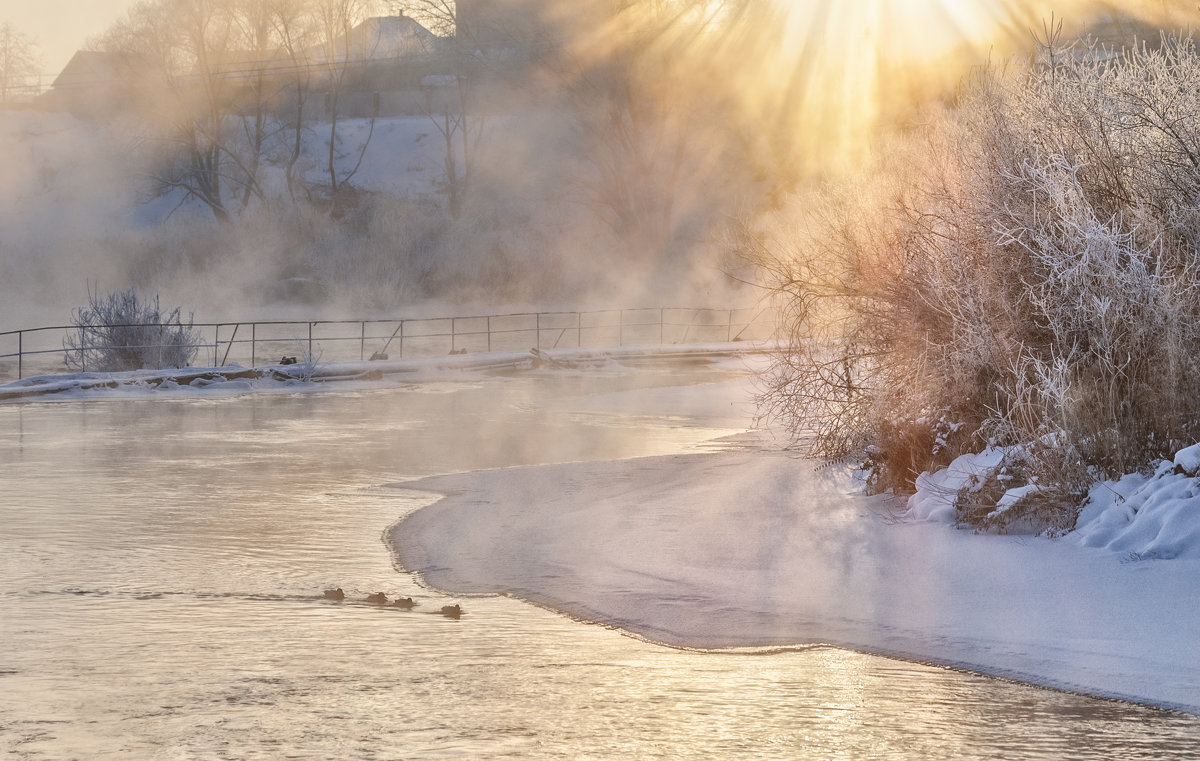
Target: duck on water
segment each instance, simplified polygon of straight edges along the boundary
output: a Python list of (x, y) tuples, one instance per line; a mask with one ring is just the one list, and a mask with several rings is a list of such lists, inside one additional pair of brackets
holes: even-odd
[[(343, 601), (347, 598), (343, 588), (338, 587), (331, 589), (326, 589), (323, 593), (323, 599), (335, 601)], [(364, 602), (380, 605), (389, 605), (389, 600), (385, 593), (377, 592), (368, 595), (364, 598)], [(457, 619), (462, 615), (461, 605), (456, 604), (441, 607), (440, 613), (444, 616)], [(416, 604), (411, 597), (401, 597), (390, 601), (391, 606), (407, 610), (412, 609)]]

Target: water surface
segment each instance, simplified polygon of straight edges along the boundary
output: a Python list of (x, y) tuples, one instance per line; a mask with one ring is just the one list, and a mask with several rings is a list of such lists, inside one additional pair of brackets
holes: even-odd
[[(588, 397), (615, 390), (730, 380), (729, 369), (697, 367), (522, 375), (371, 391), (249, 395), (237, 398), (0, 405), (0, 748), (14, 758), (51, 759), (766, 758), (1188, 758), (1200, 753), (1200, 719), (828, 648), (769, 654), (698, 653), (664, 648), (505, 598), (442, 598), (396, 570), (381, 537), (391, 524), (434, 497), (383, 485), (433, 474), (518, 465), (663, 454), (694, 450), (731, 429), (682, 414), (598, 413)], [(417, 598), (409, 612), (354, 601), (374, 591)], [(468, 611), (460, 621), (443, 618), (437, 610), (456, 601)], [(324, 601), (322, 589), (343, 586), (348, 602)]]

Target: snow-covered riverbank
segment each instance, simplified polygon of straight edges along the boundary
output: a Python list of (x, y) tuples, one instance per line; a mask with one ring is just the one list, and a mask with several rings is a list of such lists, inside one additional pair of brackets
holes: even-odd
[[(457, 593), (508, 594), (671, 645), (701, 648), (768, 647), (823, 643), (949, 665), (1070, 690), (1127, 699), (1200, 713), (1200, 561), (1186, 551), (1170, 561), (1139, 553), (1134, 543), (1095, 547), (1100, 531), (1081, 531), (1061, 539), (976, 534), (940, 521), (908, 517), (903, 503), (864, 498), (848, 472), (788, 457), (757, 434), (720, 441), (712, 450), (677, 456), (499, 470), (442, 477), (400, 485), (449, 495), (396, 526), (390, 537), (402, 563), (436, 587)], [(656, 408), (659, 413), (710, 411), (724, 423), (746, 411), (749, 380), (698, 387), (623, 393), (579, 401), (590, 411)], [(1176, 508), (1167, 527), (1178, 533), (1200, 524), (1200, 499)], [(1111, 529), (1129, 507), (1110, 499), (1086, 515)], [(1137, 530), (1148, 548), (1154, 539), (1148, 523)]]

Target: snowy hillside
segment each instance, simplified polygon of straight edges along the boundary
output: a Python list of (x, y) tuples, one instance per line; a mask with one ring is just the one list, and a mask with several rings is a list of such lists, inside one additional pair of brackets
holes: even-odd
[(114, 290), (135, 286), (210, 321), (315, 314), (353, 318), (390, 314), (429, 301), (477, 304), (491, 312), (510, 305), (573, 308), (668, 302), (713, 302), (715, 289), (729, 286), (701, 241), (690, 244), (685, 256), (648, 255), (619, 242), (609, 227), (564, 184), (579, 174), (561, 124), (543, 115), (489, 116), (467, 208), (454, 218), (447, 193), (446, 140), (435, 121), (426, 115), (339, 120), (333, 142), (333, 174), (329, 168), (331, 124), (308, 123), (288, 185), (293, 134), (276, 127), (268, 134), (253, 194), (232, 182), (222, 190), (232, 218), (220, 222), (198, 195), (174, 183), (179, 145), (131, 120), (89, 121), (63, 113), (0, 110), (0, 144), (9, 160), (0, 183), (0, 279), (6, 284), (0, 322), (5, 328), (60, 324), (87, 298), (87, 288)]

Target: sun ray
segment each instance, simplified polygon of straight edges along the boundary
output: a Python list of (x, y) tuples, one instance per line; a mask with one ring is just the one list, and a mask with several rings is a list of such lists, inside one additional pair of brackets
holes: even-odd
[(1149, 28), (1185, 26), (1200, 20), (1200, 10), (1158, 0), (1055, 0), (838, 0), (780, 0), (786, 20), (778, 71), (785, 72), (786, 81), (778, 87), (800, 141), (808, 143), (816, 162), (827, 169), (830, 161), (853, 164), (882, 124), (893, 123), (914, 104), (948, 96), (970, 68), (990, 61), (1000, 61), (1022, 49), (1029, 49), (1051, 19), (1064, 22), (1068, 36), (1083, 35), (1127, 21), (1142, 23)]

